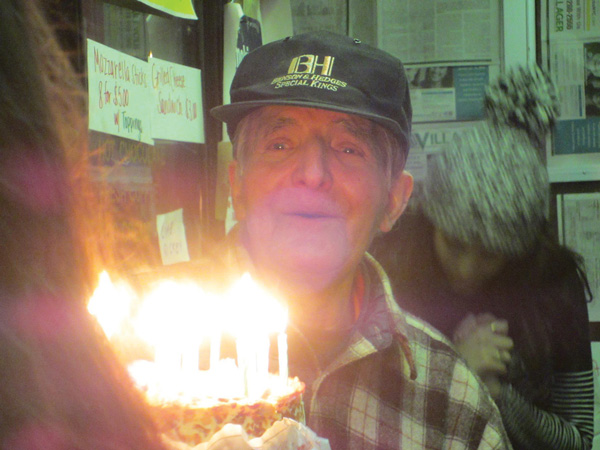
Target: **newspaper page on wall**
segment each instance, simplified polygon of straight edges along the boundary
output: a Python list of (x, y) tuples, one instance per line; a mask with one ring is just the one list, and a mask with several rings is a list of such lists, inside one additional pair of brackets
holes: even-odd
[(585, 263), (585, 268), (593, 299), (588, 305), (589, 320), (595, 322), (600, 321), (600, 193), (578, 193), (576, 194), (561, 194), (557, 196), (557, 205), (559, 233), (562, 243), (582, 255)]
[(346, 0), (290, 0), (293, 28), (294, 34), (299, 34), (321, 30), (327, 30), (341, 34), (346, 34), (347, 30), (347, 21), (348, 9)]
[(406, 165), (406, 169), (410, 172), (413, 177), (415, 182), (413, 192), (411, 199), (416, 202), (420, 199), (423, 181), (427, 175), (429, 165), (432, 159), (436, 157), (447, 148), (451, 142), (462, 134), (470, 130), (475, 126), (477, 122), (443, 122), (440, 123), (415, 124), (412, 129), (411, 140), (411, 146)]
[(413, 112), (413, 123), (481, 120), (484, 114), (483, 104), (485, 89), (491, 77), (496, 76), (497, 72), (486, 65), (461, 66), (441, 65), (415, 66), (406, 66)]
[(500, 32), (500, 15), (499, 0), (485, 0), (477, 1), (459, 0), (451, 2), (440, 0), (377, 0), (377, 32), (378, 46), (401, 59), (405, 65), (410, 82), (414, 123), (427, 122), (460, 121), (480, 120), (483, 116), (483, 100), (484, 90), (490, 79), (499, 73), (501, 55)]
[(600, 152), (600, 0), (549, 0), (548, 20), (549, 60), (549, 69), (558, 89), (561, 106), (560, 116), (553, 141), (552, 155), (592, 153)]

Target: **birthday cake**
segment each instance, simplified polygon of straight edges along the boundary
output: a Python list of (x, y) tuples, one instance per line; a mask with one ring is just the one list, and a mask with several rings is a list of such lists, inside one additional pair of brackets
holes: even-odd
[[(297, 378), (289, 378), (284, 384), (278, 375), (270, 374), (265, 382), (265, 388), (261, 396), (252, 398), (242, 394), (234, 374), (221, 370), (219, 372), (197, 371), (186, 379), (171, 379), (168, 387), (148, 374), (154, 370), (148, 370), (152, 363), (138, 361), (130, 367), (130, 372), (139, 388), (144, 392), (160, 431), (172, 440), (185, 443), (191, 446), (207, 441), (228, 423), (241, 425), (249, 437), (259, 437), (276, 422), (286, 417), (305, 424), (304, 408), (302, 396), (306, 386)], [(220, 389), (215, 386), (215, 379), (219, 380)]]

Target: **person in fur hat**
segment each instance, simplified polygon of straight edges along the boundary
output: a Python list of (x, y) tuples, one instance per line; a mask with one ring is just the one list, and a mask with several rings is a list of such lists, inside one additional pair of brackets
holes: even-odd
[(590, 449), (593, 435), (593, 377), (586, 302), (590, 297), (581, 257), (558, 243), (548, 219), (549, 185), (547, 171), (540, 156), (558, 111), (558, 101), (552, 84), (541, 68), (514, 69), (489, 86), (486, 97), (487, 119), (455, 139), (443, 153), (431, 159), (419, 201), (406, 212), (392, 231), (375, 241), (371, 251), (390, 275), (400, 307), (432, 324), (452, 340), (469, 365), (487, 385), (501, 412), (506, 429), (515, 449)]

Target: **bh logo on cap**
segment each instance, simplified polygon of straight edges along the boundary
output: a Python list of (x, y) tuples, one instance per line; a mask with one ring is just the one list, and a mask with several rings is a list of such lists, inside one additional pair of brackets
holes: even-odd
[(317, 69), (321, 67), (321, 71), (320, 75), (326, 76), (330, 76), (335, 58), (331, 56), (325, 56), (322, 63), (318, 63), (318, 55), (304, 55), (293, 58), (288, 70), (288, 74), (297, 73), (308, 73), (312, 74), (316, 73)]
[(287, 74), (272, 80), (271, 85), (274, 85), (274, 89), (286, 88), (296, 86), (302, 86), (319, 89), (325, 89), (331, 91), (336, 91), (340, 88), (346, 87), (347, 83), (338, 79), (331, 77), (333, 66), (335, 61), (335, 57), (329, 56), (320, 57), (317, 55), (308, 55), (304, 54), (293, 58), (290, 63)]

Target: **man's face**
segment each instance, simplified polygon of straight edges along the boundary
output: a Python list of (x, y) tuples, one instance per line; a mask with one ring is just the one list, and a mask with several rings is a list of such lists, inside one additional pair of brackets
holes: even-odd
[(250, 145), (241, 170), (235, 161), (229, 171), (236, 217), (241, 223), (242, 236), (255, 263), (260, 268), (283, 279), (294, 282), (308, 283), (307, 289), (321, 289), (342, 278), (353, 276), (355, 268), (378, 230), (388, 231), (404, 207), (412, 188), (412, 178), (407, 174), (402, 174), (401, 180), (390, 183), (365, 136), (371, 125), (367, 120), (346, 114), (318, 109), (277, 106), (267, 106), (261, 112), (262, 118), (257, 129), (250, 130)]

